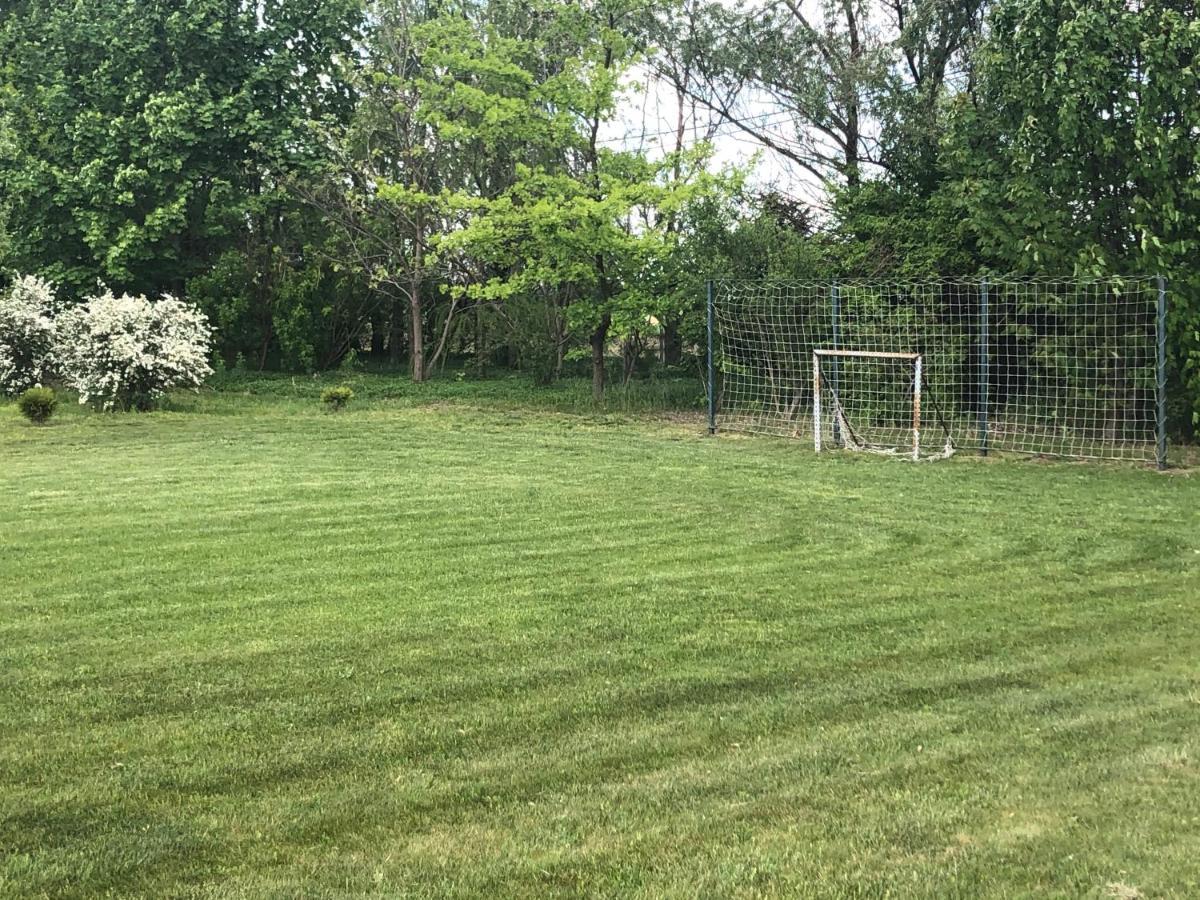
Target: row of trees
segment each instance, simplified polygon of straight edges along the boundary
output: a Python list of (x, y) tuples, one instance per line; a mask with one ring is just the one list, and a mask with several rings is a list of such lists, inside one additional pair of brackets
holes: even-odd
[[(479, 366), (520, 365), (553, 379), (576, 357), (589, 361), (595, 389), (602, 392), (614, 347), (632, 374), (649, 333), (661, 338), (661, 358), (678, 363), (697, 342), (702, 281), (710, 275), (797, 277), (967, 275), (985, 272), (1167, 275), (1173, 285), (1170, 340), (1173, 418), (1188, 429), (1200, 396), (1200, 160), (1200, 13), (1192, 0), (750, 0), (737, 7), (709, 0), (643, 4), (628, 0), (73, 0), (14, 0), (0, 20), (0, 265), (47, 275), (72, 295), (94, 289), (97, 280), (135, 293), (175, 292), (200, 305), (215, 323), (225, 361), (301, 370), (334, 366), (350, 352), (368, 352), (425, 378), (453, 353)], [(752, 141), (793, 170), (815, 195), (805, 204), (714, 165), (697, 133)], [(676, 105), (658, 145), (610, 140), (608, 125), (637, 80)]]

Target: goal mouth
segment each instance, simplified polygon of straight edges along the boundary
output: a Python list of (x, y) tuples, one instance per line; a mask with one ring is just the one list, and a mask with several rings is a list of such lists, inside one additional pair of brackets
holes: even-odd
[(813, 350), (813, 425), (814, 449), (819, 453), (830, 447), (893, 456), (906, 456), (914, 460), (948, 458), (955, 450), (948, 427), (939, 413), (937, 417), (942, 439), (939, 444), (922, 444), (922, 403), (925, 396), (924, 358), (921, 353), (818, 348)]

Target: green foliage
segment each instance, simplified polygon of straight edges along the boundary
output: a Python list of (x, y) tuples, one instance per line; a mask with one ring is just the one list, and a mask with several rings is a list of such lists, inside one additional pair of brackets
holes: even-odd
[(58, 401), (54, 391), (46, 387), (34, 387), (26, 390), (18, 397), (17, 404), (20, 411), (33, 424), (43, 424), (49, 420), (57, 408)]
[(855, 277), (929, 278), (976, 273), (981, 267), (968, 220), (964, 220), (944, 186), (928, 196), (891, 180), (870, 182), (852, 190), (842, 190), (835, 193), (833, 206), (834, 228), (826, 244), (826, 270), (830, 276)]
[(332, 411), (336, 412), (344, 409), (349, 402), (354, 398), (354, 391), (348, 386), (342, 385), (327, 388), (321, 392), (320, 399), (323, 404)]
[[(536, 41), (480, 46), (472, 35), (457, 29), (459, 59), (493, 58), (491, 70), (504, 72), (508, 82), (482, 84), (476, 91), (477, 102), (507, 111), (505, 132), (522, 138), (528, 154), (514, 163), (508, 183), (488, 196), (457, 195), (453, 201), (465, 224), (437, 239), (442, 254), (465, 254), (484, 263), (491, 275), (456, 290), (476, 302), (506, 303), (551, 292), (550, 335), (572, 332), (589, 338), (595, 395), (602, 396), (606, 378), (605, 346), (613, 335), (635, 348), (652, 321), (678, 318), (674, 295), (678, 280), (674, 265), (681, 237), (677, 225), (691, 204), (732, 189), (734, 176), (708, 172), (708, 147), (652, 159), (645, 153), (613, 150), (597, 143), (598, 129), (613, 116), (629, 69), (638, 59), (625, 17), (630, 11), (620, 3), (609, 6), (557, 7), (546, 34)], [(446, 115), (440, 118), (441, 126), (488, 147), (496, 139), (489, 121)], [(558, 40), (574, 48), (559, 72), (541, 81), (530, 66), (544, 47)], [(565, 358), (563, 340), (555, 339), (553, 372), (559, 371)]]
[(985, 262), (1004, 271), (1161, 274), (1171, 279), (1171, 377), (1175, 394), (1186, 388), (1195, 415), (1200, 417), (1200, 270), (1194, 265), (1200, 246), (1200, 144), (1194, 139), (1200, 122), (1200, 16), (1195, 5), (1155, 0), (1134, 5), (1120, 0), (1092, 2), (1002, 0), (992, 13), (989, 36), (979, 53), (977, 97), (956, 102), (947, 160), (955, 175), (951, 195)]
[(303, 123), (312, 115), (344, 116), (350, 100), (338, 75), (338, 58), (349, 52), (360, 13), (358, 0), (244, 3), (198, 0), (186, 4), (119, 0), (27, 0), (8, 7), (0, 19), (0, 193), (10, 226), (0, 262), (45, 275), (71, 296), (84, 296), (100, 281), (120, 291), (151, 295), (197, 289), (204, 309), (232, 341), (224, 350), (232, 354), (274, 344), (273, 309), (282, 276), (302, 253), (309, 236), (294, 213), (298, 202), (283, 189), (282, 178), (303, 173), (321, 152)]
[[(660, 337), (668, 366), (695, 365), (703, 333), (703, 283), (707, 277), (769, 278), (902, 277), (983, 274), (1164, 274), (1171, 282), (1169, 389), (1174, 430), (1187, 431), (1200, 411), (1200, 149), (1200, 20), (1194, 3), (1054, 0), (938, 0), (734, 6), (687, 0), (648, 5), (625, 0), (441, 3), (408, 0), (267, 0), (261, 3), (20, 0), (0, 16), (0, 265), (42, 273), (72, 296), (84, 296), (99, 279), (123, 292), (184, 295), (215, 323), (222, 359), (253, 369), (311, 373), (335, 367), (350, 354), (430, 379), (454, 356), (463, 370), (521, 369), (548, 383), (588, 364), (599, 396), (620, 347), (623, 378), (646, 372), (646, 348)], [(708, 148), (665, 139), (650, 152), (616, 148), (606, 132), (647, 69), (675, 88), (682, 121), (708, 107), (730, 133), (755, 135), (823, 193), (810, 207), (774, 190), (750, 190), (743, 173), (720, 170)], [(749, 96), (777, 98), (780, 114), (746, 115)]]

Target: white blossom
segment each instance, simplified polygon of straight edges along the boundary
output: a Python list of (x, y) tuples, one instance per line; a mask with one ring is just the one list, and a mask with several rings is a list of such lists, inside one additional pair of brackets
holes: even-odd
[(197, 309), (168, 295), (156, 300), (126, 294), (119, 297), (108, 290), (85, 301), (83, 305), (66, 310), (58, 320), (61, 367), (68, 384), (78, 392), (81, 401), (105, 409), (150, 409), (169, 389), (198, 387), (212, 371), (208, 363), (212, 332), (204, 315)]
[(54, 365), (54, 351), (56, 343), (56, 328), (53, 311), (54, 303), (54, 289), (51, 284), (35, 276), (24, 276), (17, 278), (8, 290), (0, 291), (0, 393), (14, 395), (34, 386), (40, 387), (51, 377)]

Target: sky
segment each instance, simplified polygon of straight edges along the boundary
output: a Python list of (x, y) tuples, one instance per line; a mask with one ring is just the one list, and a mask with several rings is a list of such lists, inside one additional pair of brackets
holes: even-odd
[[(734, 165), (751, 170), (749, 184), (756, 189), (772, 188), (785, 195), (820, 205), (825, 193), (813, 177), (699, 104), (689, 103), (686, 108), (685, 144), (690, 147), (699, 141), (710, 140), (713, 146), (715, 167)], [(605, 146), (615, 149), (645, 149), (652, 154), (657, 149), (665, 152), (674, 149), (677, 100), (673, 86), (656, 76), (646, 67), (640, 66), (631, 73), (630, 84), (616, 115), (602, 130), (601, 139)], [(742, 101), (746, 119), (753, 121), (755, 127), (775, 134), (786, 141), (794, 139), (795, 127), (791, 115), (770, 103), (749, 98)]]
[[(758, 142), (745, 132), (698, 104), (691, 104), (687, 114), (688, 127), (685, 141), (689, 146), (700, 140), (710, 139), (713, 145), (715, 166), (734, 165), (750, 168), (749, 186), (761, 190), (770, 189), (823, 210), (826, 197), (824, 188), (811, 174)], [(638, 86), (628, 91), (615, 119), (602, 134), (610, 147), (673, 149), (678, 108), (674, 88), (644, 65), (633, 69), (631, 80)], [(796, 126), (793, 117), (773, 101), (744, 92), (737, 104), (745, 121), (752, 121), (755, 128), (775, 135), (785, 144), (795, 140)], [(822, 19), (821, 0), (795, 0), (797, 6), (812, 22)], [(722, 5), (745, 12), (757, 5), (756, 0), (716, 0)]]
[[(733, 164), (750, 168), (749, 184), (757, 189), (771, 188), (788, 197), (808, 203), (818, 215), (828, 211), (826, 187), (811, 173), (763, 145), (743, 131), (697, 104), (688, 109), (687, 144), (711, 137), (716, 165)], [(601, 134), (609, 147), (674, 149), (677, 102), (673, 87), (653, 74), (647, 66), (641, 66), (632, 71), (630, 80), (638, 84), (627, 92), (618, 114)], [(770, 133), (783, 146), (797, 142), (797, 122), (776, 100), (746, 91), (737, 99), (737, 109), (744, 121), (753, 121), (754, 129)], [(866, 4), (859, 25), (886, 40), (895, 35), (895, 23), (879, 5)], [(810, 22), (821, 23), (826, 14), (821, 0), (790, 0)], [(767, 4), (768, 0), (716, 0), (729, 8), (746, 12)], [(871, 137), (878, 125), (866, 112), (861, 123), (865, 137)], [(826, 139), (813, 132), (811, 142), (828, 146)]]

